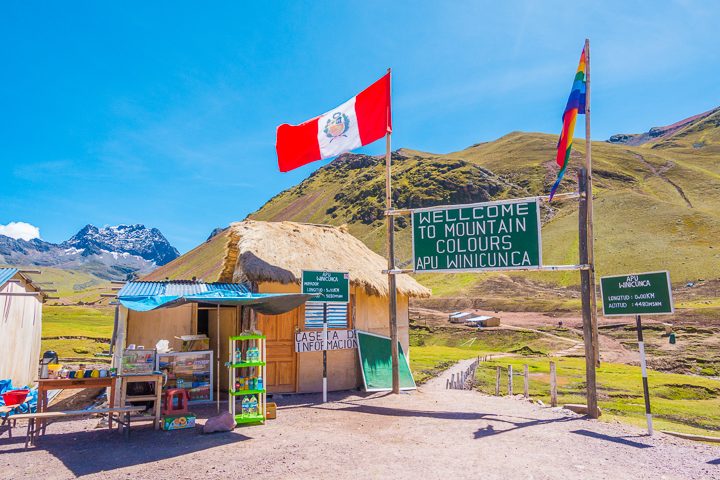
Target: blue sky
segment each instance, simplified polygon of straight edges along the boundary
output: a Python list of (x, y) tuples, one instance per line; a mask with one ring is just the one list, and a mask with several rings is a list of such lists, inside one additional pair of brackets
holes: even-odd
[[(518, 130), (559, 134), (561, 117), (584, 38), (592, 40), (593, 138), (601, 140), (620, 132), (640, 132), (719, 106), (717, 28), (720, 6), (714, 2), (686, 1), (664, 2), (373, 2), (74, 2), (2, 2), (0, 13), (3, 73), (0, 77), (0, 225), (21, 221), (38, 226), (43, 239), (59, 243), (87, 224), (141, 223), (159, 228), (182, 253), (203, 241), (212, 229), (242, 219), (274, 195), (304, 179), (320, 162), (282, 175), (277, 169), (274, 143), (277, 124), (299, 123), (332, 108), (363, 89), (393, 67), (394, 146), (447, 153)], [(364, 149), (367, 154), (381, 153), (385, 146), (381, 141)]]

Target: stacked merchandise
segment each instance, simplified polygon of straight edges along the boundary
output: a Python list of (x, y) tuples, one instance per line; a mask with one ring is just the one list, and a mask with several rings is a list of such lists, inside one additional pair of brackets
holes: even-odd
[[(265, 369), (265, 337), (258, 334), (246, 334), (230, 338), (230, 347), (231, 357), (227, 365), (229, 369), (230, 394), (229, 409), (235, 419), (236, 423), (262, 423), (265, 419), (266, 392), (264, 383)], [(241, 408), (240, 413), (236, 414), (236, 404), (237, 397), (241, 397)]]

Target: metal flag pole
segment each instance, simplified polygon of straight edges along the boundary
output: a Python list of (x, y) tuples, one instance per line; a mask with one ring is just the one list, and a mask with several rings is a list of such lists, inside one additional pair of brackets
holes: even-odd
[(651, 437), (653, 434), (653, 425), (650, 402), (649, 389), (647, 374), (645, 350), (643, 336), (641, 320), (641, 315), (636, 315), (636, 324), (638, 343), (640, 358), (642, 377), (644, 395), (646, 418), (647, 419), (648, 433)]
[[(388, 270), (389, 322), (391, 345), (392, 381), (392, 393), (400, 393), (399, 370), (398, 338), (397, 325), (397, 309), (396, 280), (395, 273), (392, 273), (395, 268), (394, 241), (394, 216), (387, 213), (392, 210), (391, 189), (391, 131), (388, 130), (386, 137), (386, 206), (387, 240)], [(392, 72), (388, 67), (388, 75)]]
[(595, 275), (594, 252), (594, 233), (593, 222), (592, 155), (591, 130), (591, 100), (590, 55), (590, 44), (589, 39), (585, 39), (586, 71), (586, 91), (585, 114), (585, 135), (586, 139), (585, 146), (586, 190), (587, 198), (586, 205), (587, 211), (588, 263), (590, 267), (589, 273), (590, 277), (590, 318), (594, 359), (596, 366), (600, 367), (598, 330), (597, 321), (596, 290)]

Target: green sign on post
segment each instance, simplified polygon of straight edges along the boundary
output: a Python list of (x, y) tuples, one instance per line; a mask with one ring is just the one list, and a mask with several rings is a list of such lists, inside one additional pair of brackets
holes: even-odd
[(302, 272), (302, 293), (309, 294), (319, 294), (312, 299), (313, 302), (340, 303), (349, 303), (349, 274), (345, 272), (304, 271)]
[(414, 272), (461, 272), (522, 269), (540, 267), (542, 263), (539, 202), (535, 199), (525, 200), (510, 200), (475, 204), (435, 207), (413, 210), (412, 217)]
[(669, 272), (665, 271), (606, 277), (601, 277), (601, 294), (603, 305), (603, 316), (657, 315), (674, 313)]

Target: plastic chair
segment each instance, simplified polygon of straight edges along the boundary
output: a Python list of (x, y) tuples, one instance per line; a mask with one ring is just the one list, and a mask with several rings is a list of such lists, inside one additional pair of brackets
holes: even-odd
[(167, 389), (163, 394), (163, 406), (161, 411), (163, 415), (172, 415), (188, 413), (188, 407), (189, 397), (186, 389), (182, 389), (173, 388), (171, 389)]

